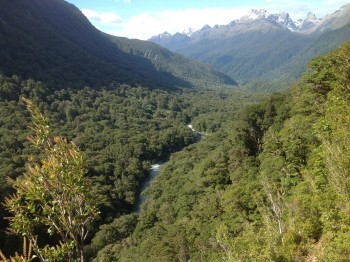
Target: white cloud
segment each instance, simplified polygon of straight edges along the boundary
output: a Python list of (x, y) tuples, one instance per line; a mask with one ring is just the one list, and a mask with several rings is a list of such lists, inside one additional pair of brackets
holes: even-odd
[(82, 11), (83, 13), (90, 21), (99, 23), (104, 24), (118, 24), (122, 23), (123, 20), (122, 17), (115, 13), (98, 13), (95, 11), (87, 9), (83, 9)]
[(340, 7), (350, 3), (350, 1), (348, 0), (326, 0), (322, 2), (324, 3), (323, 4), (317, 7), (319, 13), (324, 16), (334, 11), (335, 11), (340, 8)]
[(181, 32), (189, 27), (199, 29), (208, 23), (210, 26), (226, 24), (234, 20), (243, 16), (250, 8), (241, 8), (243, 9), (235, 8), (230, 9), (216, 8), (211, 9), (207, 8), (208, 9), (197, 9), (175, 10), (168, 10), (160, 12), (144, 13), (131, 17), (121, 25), (121, 28), (109, 30), (108, 32), (119, 36), (125, 36), (129, 38), (147, 39), (154, 35), (162, 33), (166, 31), (170, 33)]
[(328, 14), (332, 13), (345, 4), (349, 3), (349, 0), (311, 0), (307, 1), (301, 0), (296, 0), (292, 1), (288, 0), (265, 0), (265, 6), (264, 8), (271, 12), (275, 12), (284, 11), (289, 12), (289, 13), (293, 19), (305, 18), (306, 14), (309, 12), (315, 13), (317, 17), (321, 18)]
[[(152, 36), (157, 35), (166, 31), (172, 34), (176, 32), (181, 32), (189, 28), (199, 29), (208, 23), (210, 26), (227, 24), (233, 20), (237, 19), (243, 16), (252, 8), (263, 8), (272, 13), (283, 11), (288, 11), (294, 20), (305, 17), (308, 12), (314, 12), (318, 17), (322, 17), (334, 11), (345, 4), (350, 0), (327, 0), (323, 1), (317, 0), (311, 0), (307, 2), (303, 0), (266, 0), (259, 5), (251, 6), (246, 6), (238, 8), (196, 8), (181, 10), (167, 10), (151, 12), (146, 12), (135, 15), (127, 19), (124, 19), (116, 13), (100, 13), (90, 10), (84, 9), (83, 12), (93, 23), (104, 31), (111, 34), (119, 36), (124, 36), (129, 38), (148, 39)], [(131, 2), (131, 0), (123, 0), (123, 2)]]

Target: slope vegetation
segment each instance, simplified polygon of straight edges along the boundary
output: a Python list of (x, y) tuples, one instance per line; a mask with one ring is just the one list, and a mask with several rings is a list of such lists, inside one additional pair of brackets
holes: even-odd
[(133, 39), (122, 38), (113, 36), (108, 36), (118, 47), (121, 50), (125, 53), (143, 57), (149, 60), (156, 69), (157, 70), (163, 72), (168, 72), (179, 78), (195, 84), (195, 86), (207, 86), (234, 85), (238, 84), (234, 80), (227, 75), (215, 69), (211, 66), (185, 57), (181, 55), (171, 52), (167, 49), (150, 42)]
[(279, 29), (269, 29), (266, 31), (241, 32), (241, 34), (229, 37), (214, 39), (204, 39), (178, 51), (179, 53), (191, 58), (211, 64), (220, 69), (227, 74), (234, 77), (241, 83), (245, 83), (257, 79), (262, 78), (270, 72), (278, 68), (300, 52), (305, 46), (309, 46), (313, 42), (313, 37), (303, 35)]
[[(86, 17), (74, 6), (62, 0), (35, 0), (31, 1), (19, 0), (12, 1), (1, 1), (0, 18), (0, 54), (2, 58), (0, 62), (0, 72), (8, 76), (15, 74), (24, 78), (31, 78), (62, 87), (68, 86), (72, 87), (101, 86), (113, 82), (132, 84), (141, 83), (150, 87), (164, 87), (172, 89), (180, 86), (189, 87), (195, 85), (190, 81), (198, 79), (198, 75), (205, 76), (209, 79), (214, 78), (213, 83), (228, 84), (235, 82), (224, 74), (220, 74), (208, 66), (203, 66), (192, 76), (186, 79), (174, 76), (172, 69), (180, 68), (191, 61), (178, 58), (183, 64), (176, 63), (177, 61), (165, 59), (164, 63), (170, 64), (175, 62), (169, 70), (159, 70), (144, 56), (125, 52), (108, 38), (90, 24)], [(155, 55), (164, 51), (153, 46)], [(139, 46), (147, 45), (147, 43), (138, 42)], [(169, 53), (169, 58), (173, 55)]]
[[(229, 127), (175, 155), (164, 168), (148, 191), (148, 197), (136, 225), (127, 228), (133, 235), (117, 240), (106, 239), (101, 235), (93, 243), (101, 241), (106, 244), (94, 261), (221, 261), (222, 257), (226, 261), (349, 261), (350, 244), (349, 195), (349, 153), (350, 100), (349, 96), (350, 44), (348, 43), (330, 54), (313, 60), (309, 66), (310, 72), (292, 88), (290, 94), (276, 94), (259, 104), (246, 107)], [(104, 236), (116, 227), (124, 229), (119, 220), (104, 229)]]

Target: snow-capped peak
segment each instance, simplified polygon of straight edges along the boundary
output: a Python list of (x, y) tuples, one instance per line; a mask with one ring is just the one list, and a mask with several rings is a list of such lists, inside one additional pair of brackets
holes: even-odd
[(295, 31), (297, 28), (294, 22), (290, 17), (289, 13), (285, 12), (281, 12), (279, 13), (270, 15), (269, 18), (271, 21), (275, 21), (276, 22), (284, 28), (288, 29), (291, 31)]
[(197, 31), (198, 29), (193, 28), (189, 27), (188, 29), (183, 30), (182, 34), (186, 35), (190, 37), (193, 33)]
[(167, 32), (165, 32), (161, 34), (160, 33), (159, 38), (165, 38), (171, 36), (171, 34)]
[(299, 31), (304, 31), (308, 30), (312, 28), (316, 25), (322, 20), (318, 18), (312, 13), (310, 11), (307, 15), (306, 19), (300, 19), (295, 22), (297, 23), (295, 23)]
[(205, 31), (211, 29), (211, 27), (207, 24), (205, 25), (199, 30), (197, 31)]
[(290, 18), (289, 13), (285, 12), (281, 12), (275, 15), (277, 16), (279, 22), (285, 22), (289, 20)]
[(171, 33), (165, 32), (164, 33), (154, 36), (151, 37), (152, 41), (155, 41), (163, 39), (169, 38), (173, 35), (169, 34)]
[(257, 20), (266, 19), (275, 24), (277, 24), (282, 27), (289, 30), (294, 31), (296, 30), (296, 27), (293, 21), (287, 12), (283, 12), (275, 14), (271, 14), (267, 11), (263, 9), (253, 9), (249, 11), (247, 15), (244, 16), (240, 19), (232, 22), (233, 26), (235, 22), (242, 23), (252, 22)]
[(191, 37), (197, 37), (207, 33), (212, 27), (207, 24), (205, 25), (200, 29), (196, 31), (194, 31), (191, 35)]
[(307, 16), (306, 20), (308, 20), (316, 23), (320, 21), (320, 19), (318, 19), (314, 13), (310, 12), (307, 14)]
[(239, 20), (244, 21), (249, 21), (264, 18), (268, 18), (269, 14), (270, 15), (267, 10), (263, 9), (251, 9), (248, 13), (248, 14), (244, 16)]
[(218, 30), (218, 28), (230, 28), (230, 30), (238, 25), (237, 29), (238, 28), (250, 28), (250, 25), (253, 25), (253, 29), (256, 23), (270, 24), (275, 27), (283, 28), (284, 30), (288, 30), (294, 32), (300, 32), (307, 33), (314, 28), (320, 23), (321, 19), (317, 18), (313, 13), (309, 12), (305, 19), (301, 19), (294, 21), (287, 12), (282, 12), (274, 14), (270, 14), (267, 10), (263, 9), (251, 9), (246, 15), (239, 19), (234, 20), (227, 25), (220, 26), (216, 26), (212, 27), (208, 25), (203, 26), (201, 29), (195, 29), (190, 27), (182, 31), (182, 33), (177, 33), (173, 35), (166, 32), (160, 35), (152, 37), (152, 40), (158, 41), (157, 40), (180, 36), (192, 38), (202, 37), (206, 35), (210, 34), (211, 30)]

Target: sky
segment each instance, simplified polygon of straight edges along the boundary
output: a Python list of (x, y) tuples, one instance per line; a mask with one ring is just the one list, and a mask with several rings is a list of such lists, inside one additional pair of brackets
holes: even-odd
[(166, 32), (173, 34), (177, 32), (182, 32), (190, 28), (199, 29), (207, 24), (211, 26), (228, 24), (233, 20), (238, 19), (245, 15), (251, 9), (266, 9), (269, 13), (288, 12), (293, 20), (305, 18), (308, 12), (314, 12), (319, 19), (337, 10), (342, 6), (350, 2), (350, 0), (241, 0), (66, 0), (79, 8), (90, 21), (93, 25), (102, 31), (113, 35), (144, 40), (146, 40), (153, 36)]

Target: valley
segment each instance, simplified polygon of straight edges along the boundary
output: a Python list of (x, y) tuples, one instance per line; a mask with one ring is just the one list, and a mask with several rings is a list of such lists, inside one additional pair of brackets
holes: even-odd
[[(207, 26), (189, 35), (168, 34), (145, 41), (109, 35), (94, 27), (77, 7), (64, 0), (0, 1), (0, 203), (0, 256), (3, 261), (163, 261), (349, 261), (350, 248), (349, 192), (350, 68), (350, 37), (349, 4), (320, 20), (310, 12), (305, 20), (293, 21), (287, 13), (271, 14), (263, 10), (252, 9), (247, 15), (227, 25), (212, 27)], [(57, 203), (74, 189), (87, 199), (71, 212), (57, 209)], [(77, 233), (78, 238), (71, 238), (70, 227), (60, 221), (86, 215), (87, 222), (81, 226), (87, 234)], [(59, 174), (68, 176), (69, 187), (53, 187), (58, 193), (55, 199), (49, 192), (37, 190), (53, 183)], [(31, 255), (23, 247), (23, 237), (32, 244)], [(71, 214), (92, 204), (91, 208), (80, 216)], [(34, 187), (36, 194), (29, 194)]]
[[(168, 159), (162, 159), (164, 160), (152, 165), (148, 171), (148, 173), (146, 179), (141, 183), (140, 188), (140, 194), (137, 198), (135, 202), (135, 206), (134, 209), (136, 213), (139, 213), (142, 205), (146, 200), (147, 199), (145, 195), (144, 196), (144, 191), (148, 189), (150, 186), (152, 182), (156, 177), (159, 173), (161, 168), (168, 162)], [(206, 138), (203, 135), (194, 129), (192, 124), (188, 124), (187, 126), (191, 129), (195, 138), (195, 143), (199, 143), (202, 138)]]

